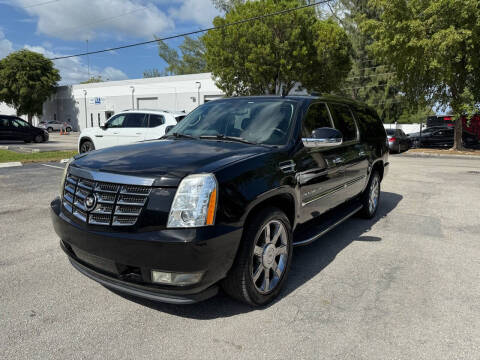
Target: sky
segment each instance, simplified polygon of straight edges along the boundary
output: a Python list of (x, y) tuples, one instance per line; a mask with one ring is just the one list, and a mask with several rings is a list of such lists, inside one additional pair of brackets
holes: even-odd
[[(47, 58), (85, 52), (88, 47), (91, 51), (154, 39), (154, 35), (161, 37), (196, 30), (210, 26), (214, 17), (221, 14), (214, 7), (210, 0), (0, 0), (0, 59), (12, 52), (24, 48), (44, 54)], [(90, 63), (90, 76), (100, 76), (104, 79), (115, 80), (142, 78), (144, 70), (154, 68), (163, 69), (166, 65), (158, 55), (156, 43), (101, 54), (53, 61), (62, 76), (61, 85), (78, 83), (88, 79)], [(177, 47), (181, 42), (181, 38), (167, 41), (169, 46)]]

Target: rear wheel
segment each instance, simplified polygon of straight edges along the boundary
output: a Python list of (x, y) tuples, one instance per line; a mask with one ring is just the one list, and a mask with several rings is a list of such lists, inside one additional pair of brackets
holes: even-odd
[(80, 153), (84, 153), (95, 150), (95, 147), (92, 141), (87, 140), (87, 141), (82, 142), (80, 148)]
[(226, 279), (222, 283), (223, 289), (231, 296), (238, 300), (253, 306), (261, 306), (270, 302), (280, 293), (289, 271), (292, 254), (292, 234), (290, 222), (285, 214), (277, 208), (269, 207), (262, 210), (253, 217), (246, 226), (236, 260)]
[(363, 195), (362, 194), (361, 202), (363, 206), (362, 210), (360, 211), (360, 215), (365, 218), (370, 219), (374, 217), (377, 211), (379, 203), (381, 190), (380, 183), (380, 176), (379, 172), (375, 170), (371, 175), (369, 183)]

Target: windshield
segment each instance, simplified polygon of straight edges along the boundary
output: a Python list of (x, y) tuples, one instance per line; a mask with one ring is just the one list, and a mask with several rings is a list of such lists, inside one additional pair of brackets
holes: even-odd
[(193, 137), (229, 137), (242, 139), (248, 142), (269, 145), (283, 145), (287, 143), (289, 133), (293, 120), (293, 115), (298, 102), (287, 99), (233, 99), (229, 100), (212, 101), (197, 108), (189, 114), (185, 118), (169, 131), (167, 135), (181, 135)]

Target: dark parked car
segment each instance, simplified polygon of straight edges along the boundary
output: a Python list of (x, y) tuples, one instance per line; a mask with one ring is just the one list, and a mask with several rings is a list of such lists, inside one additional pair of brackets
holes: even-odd
[(390, 152), (395, 152), (399, 153), (403, 151), (406, 151), (410, 149), (412, 144), (412, 140), (400, 129), (387, 129), (386, 132), (388, 140), (388, 144)]
[(35, 127), (31, 125), (25, 121), (19, 118), (14, 116), (0, 115), (0, 140), (18, 140), (23, 141), (28, 143), (33, 141), (38, 143), (48, 141), (49, 135), (47, 131), (43, 129)]
[(366, 218), (374, 218), (379, 204), (381, 182), (388, 169), (388, 152), (385, 129), (375, 111), (363, 105), (335, 97), (304, 97), (254, 97), (223, 99), (209, 102), (197, 108), (176, 125), (163, 139), (99, 150), (79, 155), (66, 167), (60, 194), (51, 204), (53, 225), (73, 266), (85, 275), (116, 291), (153, 300), (182, 304), (203, 300), (216, 294), (220, 285), (232, 297), (254, 306), (266, 304), (277, 296), (286, 280), (292, 258), (293, 246), (309, 244), (357, 212)]
[[(416, 135), (409, 136), (415, 147), (425, 147), (448, 148), (453, 146), (454, 142), (454, 128), (436, 128), (430, 129), (428, 128), (421, 132), (421, 135), (414, 136)], [(478, 142), (476, 136), (469, 134), (464, 131), (462, 135), (463, 145), (466, 147), (474, 147)]]

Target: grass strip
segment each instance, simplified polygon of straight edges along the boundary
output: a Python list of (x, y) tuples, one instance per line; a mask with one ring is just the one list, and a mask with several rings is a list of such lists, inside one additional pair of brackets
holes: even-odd
[(65, 159), (70, 158), (77, 154), (77, 151), (53, 151), (47, 152), (25, 153), (18, 153), (13, 151), (5, 150), (0, 150), (0, 163), (11, 162), (18, 161), (23, 163), (40, 162), (60, 161), (61, 159)]

